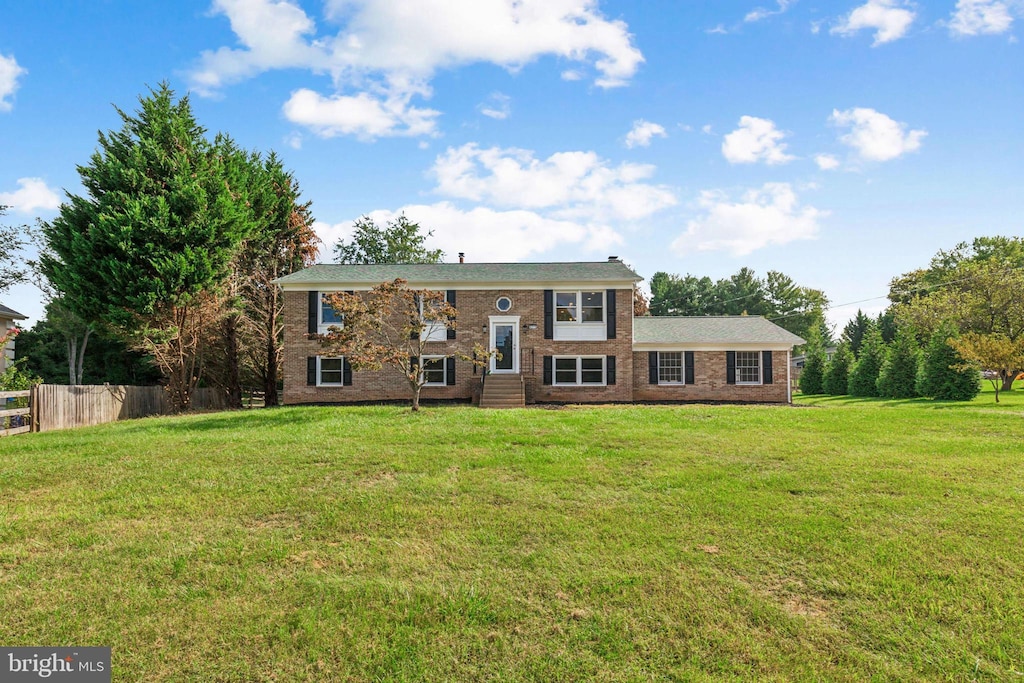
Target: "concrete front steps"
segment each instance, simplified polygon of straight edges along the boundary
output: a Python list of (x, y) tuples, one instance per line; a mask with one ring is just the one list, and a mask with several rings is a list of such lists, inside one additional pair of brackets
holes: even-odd
[(489, 374), (484, 383), (480, 403), (480, 408), (513, 408), (525, 406), (525, 395), (524, 384), (520, 374)]

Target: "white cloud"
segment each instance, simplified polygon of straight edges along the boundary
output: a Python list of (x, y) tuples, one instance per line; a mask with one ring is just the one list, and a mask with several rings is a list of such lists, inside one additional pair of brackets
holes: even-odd
[(302, 147), (303, 138), (301, 134), (296, 132), (292, 132), (284, 138), (284, 143), (293, 149), (300, 150)]
[(478, 105), (478, 110), (484, 115), (497, 120), (505, 120), (511, 115), (510, 97), (500, 92), (495, 92), (490, 95), (486, 101)]
[(283, 113), (289, 121), (306, 127), (321, 137), (332, 137), (349, 134), (366, 140), (390, 136), (415, 136), (435, 133), (436, 118), (441, 112), (410, 106), (410, 94), (378, 98), (364, 91), (353, 96), (343, 95), (324, 97), (314, 91), (303, 88), (293, 92), (283, 106)]
[[(525, 210), (502, 211), (486, 207), (476, 207), (465, 211), (449, 202), (444, 201), (432, 204), (404, 206), (394, 211), (384, 210), (372, 211), (367, 215), (378, 224), (383, 224), (403, 213), (412, 221), (417, 222), (434, 233), (427, 241), (429, 247), (443, 249), (448, 257), (464, 251), (472, 262), (495, 262), (519, 261), (565, 245), (579, 245), (585, 253), (606, 254), (610, 248), (621, 245), (623, 241), (620, 235), (607, 225), (600, 222), (582, 222), (546, 217), (536, 212)], [(317, 233), (324, 242), (323, 257), (328, 258), (338, 238), (348, 238), (352, 233), (352, 221), (331, 225), (316, 224)]]
[[(433, 132), (433, 125), (410, 125), (408, 117), (422, 120), (427, 110), (410, 106), (410, 97), (430, 97), (429, 83), (437, 71), (477, 63), (492, 63), (512, 71), (548, 55), (594, 68), (596, 86), (606, 88), (626, 85), (644, 59), (623, 21), (606, 19), (597, 8), (597, 0), (424, 0), (401, 3), (390, 0), (327, 0), (325, 19), (341, 28), (320, 33), (314, 21), (292, 0), (214, 0), (213, 13), (227, 16), (240, 45), (204, 51), (190, 74), (190, 86), (200, 94), (211, 95), (225, 86), (269, 70), (297, 68), (331, 76), (335, 94), (318, 98), (322, 115), (325, 101), (338, 103), (325, 123), (319, 115), (313, 129), (319, 134), (337, 134), (350, 131), (370, 138), (380, 135), (412, 135)], [(355, 122), (340, 109), (349, 106), (360, 109)], [(583, 77), (577, 69), (562, 71), (566, 80)], [(382, 120), (397, 119), (395, 126), (380, 125)]]
[(60, 207), (61, 201), (57, 193), (48, 186), (42, 178), (32, 177), (27, 177), (16, 180), (20, 188), (12, 192), (0, 192), (0, 205), (8, 206), (14, 211), (25, 214), (32, 214), (40, 210), (45, 211), (53, 211)]
[(566, 81), (578, 81), (583, 79), (583, 75), (580, 71), (576, 70), (564, 70), (561, 74), (561, 78)]
[(641, 119), (634, 122), (632, 128), (626, 136), (625, 141), (627, 148), (633, 148), (637, 146), (645, 147), (649, 146), (653, 137), (668, 137), (664, 127), (658, 124), (650, 122)]
[(998, 34), (1006, 32), (1011, 28), (1013, 20), (1007, 3), (1000, 0), (958, 0), (955, 10), (949, 23), (949, 29), (952, 34), (960, 37), (987, 34)]
[(705, 30), (705, 33), (711, 35), (727, 35), (729, 32), (722, 23), (715, 26), (715, 27)]
[(848, 133), (839, 137), (840, 141), (854, 149), (862, 159), (873, 161), (887, 161), (919, 149), (922, 141), (928, 134), (925, 130), (907, 130), (907, 124), (895, 121), (888, 116), (870, 108), (855, 108), (843, 111), (834, 110), (829, 120), (840, 129), (849, 129)]
[(777, 9), (771, 10), (766, 8), (758, 7), (747, 14), (744, 18), (744, 22), (756, 22), (777, 15), (785, 13), (795, 2), (795, 0), (777, 0)]
[(578, 220), (638, 220), (677, 203), (674, 194), (666, 187), (645, 182), (654, 174), (654, 166), (625, 163), (614, 166), (593, 152), (576, 151), (555, 153), (543, 160), (535, 158), (533, 151), (511, 148), (482, 149), (471, 143), (458, 148), (450, 148), (436, 159), (431, 172), (437, 181), (436, 191), (442, 195), (505, 207), (547, 210), (554, 218)]
[(709, 135), (713, 134), (713, 128), (711, 124), (706, 124), (701, 127), (701, 132), (704, 134)]
[(17, 63), (13, 55), (8, 57), (0, 53), (0, 112), (11, 111), (13, 104), (8, 98), (12, 97), (19, 86), (18, 79), (28, 72)]
[(756, 163), (760, 161), (770, 165), (786, 163), (796, 158), (785, 153), (787, 145), (782, 142), (786, 134), (776, 129), (773, 121), (750, 116), (742, 116), (739, 121), (739, 128), (725, 136), (722, 145), (722, 154), (731, 163)]
[(834, 155), (826, 154), (820, 154), (815, 156), (814, 160), (820, 170), (834, 170), (839, 167), (840, 163), (838, 159)]
[(874, 47), (904, 37), (917, 14), (900, 0), (869, 0), (866, 4), (856, 8), (836, 26), (831, 29), (832, 34), (851, 35), (865, 29), (874, 29)]
[(731, 201), (728, 195), (720, 191), (706, 191), (702, 193), (698, 203), (703, 212), (702, 216), (688, 222), (686, 231), (673, 242), (671, 247), (679, 255), (694, 251), (726, 250), (737, 256), (743, 256), (769, 245), (780, 245), (795, 241), (815, 238), (819, 231), (819, 221), (829, 214), (810, 206), (801, 207), (795, 192), (788, 183), (767, 183), (762, 188), (748, 190), (738, 202)]

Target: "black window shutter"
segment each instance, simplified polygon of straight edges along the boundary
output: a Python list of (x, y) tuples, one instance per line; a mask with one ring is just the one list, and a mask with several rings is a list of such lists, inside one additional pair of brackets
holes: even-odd
[(685, 384), (689, 385), (695, 383), (694, 374), (695, 376), (694, 367), (694, 352), (690, 351), (686, 351), (684, 355), (685, 361)]
[(607, 330), (607, 339), (616, 339), (616, 290), (610, 289), (606, 291), (606, 308)]
[(343, 386), (352, 386), (352, 369), (350, 364), (347, 358), (343, 358)]
[[(456, 290), (447, 290), (446, 297), (448, 303), (454, 308), (456, 307)], [(452, 327), (447, 328), (447, 340), (454, 340), (456, 337), (456, 330)]]
[[(422, 317), (419, 313), (421, 305), (421, 300), (419, 294), (414, 294), (414, 305), (417, 313), (414, 315), (413, 320), (418, 321), (422, 324)], [(416, 340), (420, 338), (420, 334), (421, 333), (414, 329), (410, 331), (409, 339)]]
[(648, 354), (649, 378), (649, 384), (656, 385), (659, 383), (659, 366), (658, 351), (650, 351)]
[(308, 291), (308, 334), (316, 334), (318, 331), (318, 317), (320, 301), (320, 295), (318, 291)]
[(446, 357), (446, 384), (449, 386), (454, 386), (456, 382), (455, 371), (456, 359), (454, 356)]
[(772, 355), (772, 351), (762, 351), (762, 380), (763, 384), (773, 384), (773, 376)]
[(616, 356), (606, 356), (606, 383), (609, 385), (616, 385)]
[(316, 357), (307, 357), (307, 385), (314, 386), (316, 385), (316, 371), (317, 361)]
[(554, 301), (553, 290), (544, 290), (544, 339), (553, 339), (553, 330), (554, 314), (553, 307)]
[(727, 375), (727, 384), (736, 384), (736, 353), (733, 351), (726, 351)]
[(553, 356), (543, 356), (543, 385), (552, 385), (552, 376)]

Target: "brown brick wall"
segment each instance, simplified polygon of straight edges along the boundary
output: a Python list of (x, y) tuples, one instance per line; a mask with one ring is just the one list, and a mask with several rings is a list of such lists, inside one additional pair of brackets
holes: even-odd
[(787, 352), (777, 351), (772, 353), (773, 385), (729, 385), (726, 380), (726, 351), (694, 351), (694, 383), (690, 385), (663, 386), (649, 384), (648, 369), (648, 352), (634, 352), (634, 401), (719, 401), (742, 402), (776, 402), (783, 403), (787, 401), (786, 373), (787, 367)]
[[(632, 292), (628, 289), (617, 290), (616, 339), (604, 341), (556, 341), (544, 339), (544, 307), (542, 290), (458, 290), (456, 304), (459, 314), (456, 335), (457, 348), (468, 355), (476, 342), (485, 347), (489, 344), (489, 316), (520, 316), (520, 368), (528, 387), (528, 400), (544, 402), (627, 402), (633, 399)], [(306, 385), (306, 358), (322, 354), (317, 342), (307, 339), (308, 294), (303, 291), (284, 292), (285, 353), (284, 368), (284, 402), (289, 404), (319, 402), (344, 402), (407, 399), (411, 396), (408, 384), (397, 370), (387, 368), (379, 372), (353, 372), (353, 385), (344, 387), (319, 387)], [(543, 359), (544, 355), (616, 355), (616, 384), (612, 386), (590, 387), (556, 387), (543, 385)], [(455, 386), (423, 387), (421, 399), (470, 399), (480, 381), (480, 373), (474, 374), (470, 362), (457, 361)], [(504, 314), (495, 308), (495, 301), (501, 296), (507, 296), (513, 301), (513, 308)], [(449, 343), (440, 342), (435, 345), (439, 354), (443, 354)], [(537, 325), (535, 330), (522, 329), (529, 324)]]

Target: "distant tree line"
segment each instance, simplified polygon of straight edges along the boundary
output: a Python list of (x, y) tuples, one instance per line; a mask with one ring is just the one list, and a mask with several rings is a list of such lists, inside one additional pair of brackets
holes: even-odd
[(664, 272), (657, 272), (650, 279), (651, 298), (649, 304), (650, 315), (658, 316), (760, 315), (770, 319), (791, 332), (806, 339), (811, 330), (824, 325), (824, 312), (828, 306), (828, 300), (823, 291), (797, 285), (789, 276), (777, 271), (769, 271), (764, 279), (760, 278), (750, 268), (741, 268), (735, 275), (715, 281), (708, 277), (670, 275)]
[(1014, 380), (1024, 368), (1024, 244), (1024, 238), (981, 237), (947, 251), (939, 251), (927, 268), (915, 270), (893, 279), (889, 292), (890, 307), (874, 322), (860, 311), (846, 326), (831, 360), (826, 359), (827, 340), (812, 335), (806, 349), (806, 360), (799, 384), (804, 393), (898, 398), (929, 397), (942, 400), (971, 400), (980, 390), (981, 370), (992, 383), (997, 403), (1000, 392), (1012, 390)]

